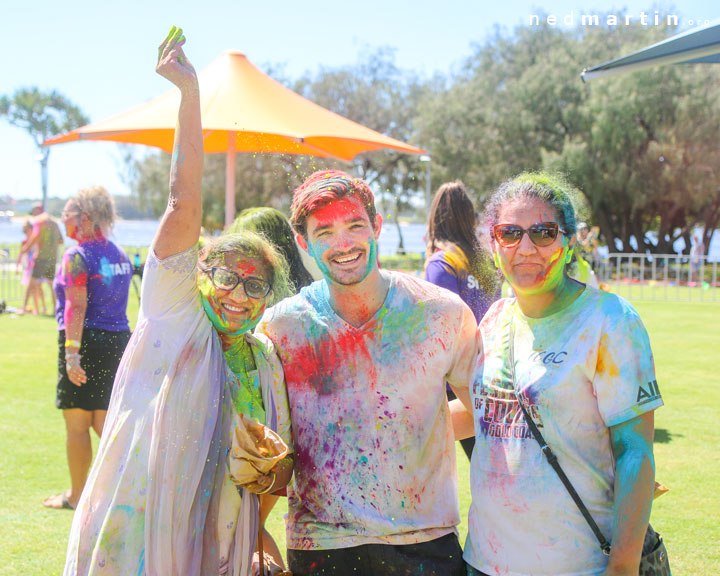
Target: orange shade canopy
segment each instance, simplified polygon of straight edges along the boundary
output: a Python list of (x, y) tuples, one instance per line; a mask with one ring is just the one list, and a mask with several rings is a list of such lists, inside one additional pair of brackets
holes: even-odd
[[(204, 144), (205, 153), (227, 152), (229, 149), (238, 152), (298, 154), (337, 158), (348, 161), (363, 152), (381, 149), (392, 149), (407, 153), (424, 154), (423, 150), (386, 136), (327, 110), (295, 93), (259, 70), (240, 52), (226, 51), (199, 74)], [(142, 144), (159, 148), (171, 153), (180, 99), (179, 91), (175, 89), (135, 108), (104, 121), (88, 125), (45, 141), (44, 146), (82, 140), (98, 140)]]

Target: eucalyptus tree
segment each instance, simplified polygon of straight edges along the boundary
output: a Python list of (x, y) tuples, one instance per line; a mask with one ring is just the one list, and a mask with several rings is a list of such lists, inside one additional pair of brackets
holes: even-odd
[(35, 87), (20, 89), (10, 96), (6, 95), (0, 96), (0, 116), (4, 116), (10, 124), (24, 129), (33, 139), (40, 153), (42, 192), (42, 202), (44, 207), (47, 201), (47, 168), (50, 148), (42, 145), (47, 139), (75, 129), (90, 122), (79, 108), (73, 104), (65, 97), (56, 91), (44, 92)]

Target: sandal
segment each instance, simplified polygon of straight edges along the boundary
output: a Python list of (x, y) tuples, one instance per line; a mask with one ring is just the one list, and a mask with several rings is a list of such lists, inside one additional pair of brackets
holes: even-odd
[[(59, 494), (53, 497), (48, 498), (43, 502), (43, 506), (48, 508), (55, 509), (75, 510), (75, 507), (69, 502), (68, 495), (68, 491), (64, 491), (61, 495)], [(48, 504), (49, 501), (54, 501), (59, 495), (61, 498), (61, 506), (59, 507)]]

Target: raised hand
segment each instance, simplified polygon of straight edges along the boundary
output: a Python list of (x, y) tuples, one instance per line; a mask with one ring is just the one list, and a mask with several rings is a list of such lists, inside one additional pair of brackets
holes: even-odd
[(184, 54), (182, 47), (186, 43), (181, 28), (172, 27), (168, 35), (159, 47), (156, 71), (179, 88), (181, 96), (177, 124), (174, 137), (173, 156), (170, 174), (170, 192), (167, 208), (157, 232), (152, 246), (155, 256), (161, 260), (188, 249), (196, 244), (199, 237), (202, 214), (201, 183), (204, 155), (200, 103), (200, 88), (195, 70)]
[(186, 87), (197, 87), (198, 82), (196, 73), (194, 68), (185, 55), (182, 48), (186, 41), (181, 28), (173, 26), (168, 35), (158, 48), (158, 61), (156, 67), (156, 72), (169, 80), (181, 90)]

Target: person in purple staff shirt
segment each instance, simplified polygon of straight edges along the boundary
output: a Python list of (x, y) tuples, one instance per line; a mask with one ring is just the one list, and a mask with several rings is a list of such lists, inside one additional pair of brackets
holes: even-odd
[(72, 488), (44, 500), (43, 504), (50, 508), (75, 509), (87, 478), (92, 458), (90, 428), (101, 435), (117, 369), (130, 336), (129, 324), (126, 312), (132, 269), (129, 259), (123, 250), (107, 239), (115, 217), (114, 205), (111, 196), (103, 187), (97, 186), (81, 190), (67, 202), (62, 217), (67, 236), (79, 243), (66, 251), (53, 283), (59, 334), (58, 374), (56, 406), (63, 411), (67, 434), (66, 445)]

